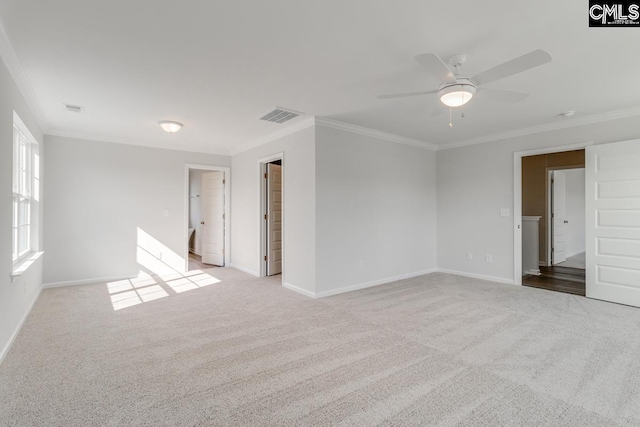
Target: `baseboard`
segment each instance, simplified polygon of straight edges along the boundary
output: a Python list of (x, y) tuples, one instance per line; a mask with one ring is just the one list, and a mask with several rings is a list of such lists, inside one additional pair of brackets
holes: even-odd
[(195, 251), (195, 249), (191, 249), (190, 247), (189, 252), (194, 254), (198, 256), (202, 256), (200, 252)]
[(368, 288), (385, 284), (401, 280), (424, 275), (436, 272), (435, 268), (432, 269), (424, 270), (386, 278), (349, 286), (316, 293), (315, 292), (313, 298), (322, 298)]
[(36, 295), (28, 308), (11, 336), (9, 340), (2, 350), (0, 354), (0, 365), (1, 365), (18, 335), (20, 331), (38, 299), (43, 288), (41, 286)]
[(259, 273), (256, 272), (252, 270), (239, 266), (231, 263), (226, 266), (233, 268), (251, 275), (256, 277), (260, 277)]
[(313, 298), (317, 298), (317, 297), (315, 293), (298, 287), (285, 282), (283, 282), (282, 286), (288, 289), (296, 292), (308, 297)]
[(539, 261), (538, 265), (541, 266), (547, 266), (547, 262), (545, 261)]
[(112, 282), (116, 281), (129, 279), (137, 277), (136, 275), (123, 276), (108, 277), (88, 279), (84, 279), (72, 281), (67, 281), (47, 283), (43, 285), (43, 288), (46, 289), (62, 287), (76, 286), (92, 284)]
[(507, 284), (514, 284), (514, 280), (491, 276), (482, 275), (471, 273), (464, 272), (438, 268), (437, 271), (443, 273), (461, 276), (472, 278), (489, 281)]
[(575, 252), (566, 254), (566, 258), (569, 258), (585, 252), (586, 250), (585, 249)]

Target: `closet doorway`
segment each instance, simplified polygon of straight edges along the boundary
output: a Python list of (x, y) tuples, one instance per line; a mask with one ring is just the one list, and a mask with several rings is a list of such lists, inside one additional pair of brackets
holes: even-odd
[(261, 276), (273, 276), (282, 274), (284, 266), (283, 254), (284, 238), (283, 220), (284, 216), (284, 193), (283, 189), (284, 167), (282, 154), (278, 154), (265, 159), (261, 159), (260, 166), (261, 192), (261, 208), (260, 212), (261, 218)]

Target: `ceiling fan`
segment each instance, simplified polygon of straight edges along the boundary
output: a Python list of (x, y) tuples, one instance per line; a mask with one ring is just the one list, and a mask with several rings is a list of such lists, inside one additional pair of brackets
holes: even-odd
[(528, 70), (552, 61), (551, 54), (543, 50), (536, 50), (496, 66), (471, 78), (459, 76), (461, 66), (465, 63), (466, 55), (462, 54), (454, 55), (449, 59), (449, 63), (453, 69), (446, 65), (438, 55), (431, 53), (418, 55), (414, 58), (437, 79), (443, 83), (435, 90), (383, 95), (378, 96), (379, 99), (387, 99), (437, 94), (443, 104), (449, 107), (458, 107), (467, 103), (477, 91), (482, 91), (496, 100), (504, 102), (520, 102), (530, 95), (524, 92), (486, 87), (481, 86)]

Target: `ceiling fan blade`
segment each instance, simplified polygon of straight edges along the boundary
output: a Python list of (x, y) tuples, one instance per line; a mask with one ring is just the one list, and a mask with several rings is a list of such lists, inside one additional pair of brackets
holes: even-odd
[(456, 78), (452, 72), (449, 68), (440, 58), (440, 57), (432, 53), (427, 53), (415, 56), (416, 61), (420, 63), (424, 67), (437, 79), (443, 83), (456, 83)]
[(494, 67), (477, 75), (470, 80), (474, 81), (477, 85), (482, 85), (531, 69), (549, 62), (553, 59), (548, 52), (539, 49)]
[(381, 99), (390, 99), (407, 97), (420, 96), (432, 94), (434, 94), (438, 92), (437, 90), (433, 90), (431, 91), (421, 91), (417, 92), (401, 93), (394, 94), (380, 95), (376, 98)]
[(482, 87), (478, 87), (477, 91), (487, 95), (487, 97), (497, 101), (510, 103), (514, 103), (522, 101), (527, 98), (531, 94), (524, 92), (494, 88)]

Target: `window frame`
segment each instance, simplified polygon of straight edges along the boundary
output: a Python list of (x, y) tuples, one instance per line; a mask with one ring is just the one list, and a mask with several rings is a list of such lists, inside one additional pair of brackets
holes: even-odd
[(18, 269), (22, 264), (30, 259), (38, 250), (38, 238), (37, 227), (40, 190), (40, 164), (38, 143), (18, 116), (14, 111), (13, 132), (13, 161), (12, 165), (13, 179), (12, 204), (12, 265), (14, 270)]

